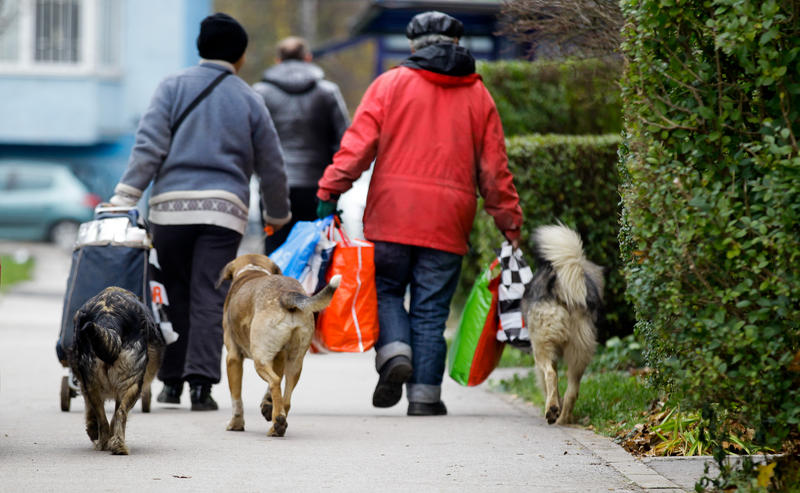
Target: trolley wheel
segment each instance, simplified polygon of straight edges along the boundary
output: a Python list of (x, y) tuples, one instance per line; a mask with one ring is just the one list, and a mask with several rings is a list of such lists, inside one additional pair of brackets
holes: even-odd
[(70, 409), (71, 398), (72, 391), (69, 386), (68, 376), (63, 376), (61, 381), (60, 398), (60, 407), (63, 412), (68, 412)]
[(150, 413), (151, 395), (151, 388), (149, 387), (144, 389), (141, 396), (141, 405), (143, 413)]

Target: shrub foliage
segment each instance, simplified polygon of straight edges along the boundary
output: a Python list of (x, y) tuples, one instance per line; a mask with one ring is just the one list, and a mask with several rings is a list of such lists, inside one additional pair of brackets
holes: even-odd
[(545, 134), (552, 133), (573, 135), (617, 133), (621, 130), (621, 106), (619, 84), (622, 66), (618, 59), (590, 59), (563, 61), (519, 61), (483, 62), (478, 65), (478, 70), (495, 101), (507, 136), (537, 133)]
[[(633, 311), (624, 296), (624, 278), (622, 273), (617, 236), (619, 212), (617, 153), (621, 137), (615, 135), (593, 136), (531, 135), (514, 137), (508, 140), (509, 167), (514, 176), (524, 217), (522, 247), (527, 261), (533, 263), (533, 242), (529, 239), (535, 227), (560, 221), (578, 231), (582, 237), (587, 257), (606, 268), (605, 318), (599, 325), (599, 338), (601, 342), (614, 335), (623, 336), (633, 331)], [(481, 209), (477, 215), (470, 239), (471, 249), (464, 262), (461, 291), (467, 292), (479, 272), (490, 263), (503, 239), (489, 215)]]
[(756, 440), (777, 448), (792, 433), (797, 433), (800, 416), (800, 210), (800, 154), (797, 139), (800, 134), (800, 2), (768, 0), (622, 0), (625, 21), (623, 49), (630, 60), (624, 75), (623, 90), (626, 132), (621, 161), (623, 213), (620, 237), (630, 297), (637, 311), (637, 329), (647, 340), (649, 363), (657, 368), (660, 382), (697, 409), (701, 409), (709, 427), (721, 437), (723, 421), (732, 420), (756, 430)]

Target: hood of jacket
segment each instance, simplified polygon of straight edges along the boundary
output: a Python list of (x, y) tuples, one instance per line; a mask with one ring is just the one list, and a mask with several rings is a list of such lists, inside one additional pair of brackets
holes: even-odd
[(408, 57), (401, 65), (414, 69), (420, 69), (440, 74), (459, 77), (468, 76), (475, 73), (475, 60), (469, 51), (465, 48), (452, 43), (440, 43), (438, 44), (430, 45), (417, 51)]
[(275, 65), (264, 71), (262, 78), (263, 81), (274, 85), (286, 92), (296, 94), (307, 92), (316, 86), (317, 82), (323, 79), (324, 73), (322, 69), (316, 65), (312, 63), (296, 60), (288, 60)]

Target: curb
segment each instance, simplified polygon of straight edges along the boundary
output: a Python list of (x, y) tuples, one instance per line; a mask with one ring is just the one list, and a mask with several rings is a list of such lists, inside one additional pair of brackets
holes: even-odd
[[(607, 464), (636, 486), (647, 492), (662, 493), (686, 493), (686, 491), (675, 483), (630, 454), (609, 438), (597, 434), (590, 430), (574, 426), (559, 426), (559, 430), (564, 432)], [(490, 385), (485, 386), (484, 390), (500, 397), (525, 413), (540, 419), (544, 419), (541, 412), (537, 407), (522, 398), (497, 390), (494, 384), (500, 380), (494, 378)]]

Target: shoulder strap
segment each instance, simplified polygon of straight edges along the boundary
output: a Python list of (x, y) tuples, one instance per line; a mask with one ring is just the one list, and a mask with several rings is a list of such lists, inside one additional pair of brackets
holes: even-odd
[(177, 119), (171, 128), (171, 134), (174, 136), (181, 124), (187, 116), (204, 98), (210, 94), (213, 90), (224, 78), (231, 73), (227, 71), (224, 71), (212, 81), (184, 110)]

